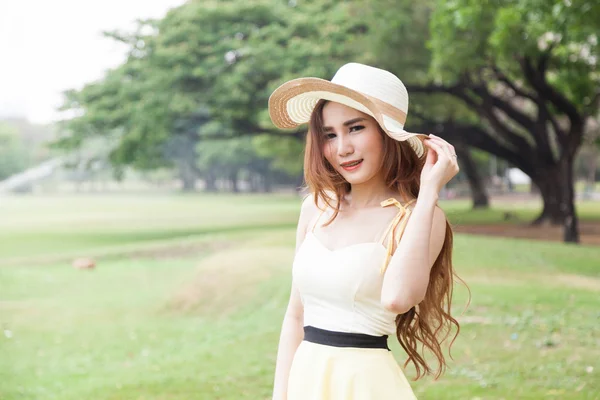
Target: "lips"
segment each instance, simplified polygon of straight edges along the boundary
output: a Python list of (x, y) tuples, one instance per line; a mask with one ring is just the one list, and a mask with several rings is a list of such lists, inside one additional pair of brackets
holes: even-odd
[(363, 161), (363, 159), (359, 159), (361, 160), (354, 160), (342, 163), (340, 165), (343, 169), (347, 171), (351, 171), (356, 169), (359, 168)]

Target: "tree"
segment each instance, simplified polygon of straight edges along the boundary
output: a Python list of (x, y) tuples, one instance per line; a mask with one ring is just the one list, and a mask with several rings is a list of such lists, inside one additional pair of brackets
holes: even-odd
[[(365, 17), (368, 21), (369, 30), (366, 34), (369, 52), (368, 63), (393, 72), (401, 78), (405, 84), (416, 85), (427, 85), (432, 81), (431, 72), (432, 54), (427, 45), (430, 35), (430, 23), (434, 0), (427, 0), (416, 2), (389, 0), (365, 0), (360, 3), (366, 11)], [(469, 182), (474, 208), (487, 208), (489, 203), (483, 182), (470, 155), (471, 143), (462, 140), (461, 132), (456, 129), (455, 120), (477, 127), (482, 125), (477, 116), (471, 110), (447, 95), (431, 93), (422, 94), (417, 91), (409, 90), (410, 103), (406, 128), (412, 131), (434, 133), (450, 141), (460, 148), (459, 160)]]
[[(414, 5), (402, 1), (381, 0), (373, 3), (377, 9), (403, 16), (393, 19), (380, 19), (379, 36), (390, 40), (380, 42), (387, 55), (387, 64), (408, 82), (407, 88), (417, 103), (409, 113), (421, 115), (416, 125), (454, 141), (459, 140), (502, 158), (527, 173), (540, 190), (544, 203), (542, 212), (535, 222), (549, 221), (564, 224), (564, 241), (578, 242), (577, 217), (575, 213), (572, 164), (581, 141), (588, 116), (597, 113), (600, 95), (597, 68), (599, 54), (597, 33), (600, 27), (600, 7), (589, 1), (504, 0), (489, 2), (431, 0)], [(455, 108), (457, 99), (465, 109)], [(425, 99), (412, 94), (425, 94)]]
[(468, 180), (471, 191), (473, 203), (473, 208), (489, 208), (489, 201), (481, 175), (478, 170), (477, 165), (471, 153), (469, 147), (459, 142), (460, 143), (455, 143), (455, 149), (458, 156), (458, 161)]
[(29, 163), (30, 154), (18, 135), (17, 129), (8, 125), (9, 124), (0, 123), (0, 181), (5, 179), (27, 167)]
[[(64, 148), (74, 148), (93, 135), (116, 135), (118, 143), (111, 155), (112, 162), (119, 165), (130, 164), (143, 169), (156, 168), (172, 162), (162, 149), (169, 143), (196, 143), (186, 148), (202, 150), (200, 132), (207, 121), (215, 121), (220, 127), (215, 133), (219, 138), (255, 135), (283, 136), (301, 142), (304, 137), (304, 131), (284, 132), (274, 129), (268, 117), (267, 100), (273, 89), (291, 77), (310, 75), (329, 78), (341, 63), (351, 60), (357, 51), (352, 44), (365, 28), (361, 20), (349, 20), (350, 4), (323, 1), (289, 2), (227, 0), (222, 1), (190, 2), (172, 10), (160, 21), (141, 21), (136, 31), (128, 33), (112, 32), (106, 35), (127, 44), (130, 48), (128, 60), (121, 66), (109, 72), (103, 80), (88, 85), (81, 90), (67, 92), (64, 109), (77, 116), (65, 123), (66, 134), (59, 144)], [(264, 139), (256, 143), (266, 144), (263, 154), (282, 147)], [(179, 157), (180, 153), (169, 151), (169, 155)], [(196, 118), (199, 111), (206, 119)], [(184, 135), (186, 140), (172, 139)], [(183, 131), (176, 127), (187, 126)]]
[[(200, 144), (199, 155), (197, 161), (199, 169), (208, 173), (212, 176), (213, 182), (217, 179), (222, 179), (230, 182), (231, 191), (236, 192), (240, 191), (238, 183), (241, 173), (245, 173), (252, 186), (253, 191), (259, 191), (257, 180), (262, 181), (263, 191), (270, 191), (270, 185), (269, 177), (270, 167), (270, 160), (257, 154), (256, 150), (252, 143), (252, 139), (249, 135), (225, 140), (221, 139), (203, 140)], [(215, 190), (216, 186), (211, 189)]]
[(409, 88), (424, 93), (446, 93), (460, 100), (487, 121), (492, 130), (484, 129), (474, 132), (490, 151), (509, 161), (529, 175), (540, 190), (544, 203), (543, 211), (535, 222), (549, 221), (564, 224), (564, 241), (575, 242), (579, 241), (577, 218), (574, 205), (573, 162), (581, 144), (587, 118), (596, 113), (600, 99), (599, 83), (600, 79), (596, 71), (599, 53), (597, 33), (600, 28), (600, 8), (591, 2), (534, 0), (486, 2), (459, 0), (452, 2), (438, 1), (431, 21), (431, 34), (432, 64), (436, 83)]

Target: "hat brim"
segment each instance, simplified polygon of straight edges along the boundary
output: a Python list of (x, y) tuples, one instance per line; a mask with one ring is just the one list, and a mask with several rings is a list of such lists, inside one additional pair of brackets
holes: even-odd
[(277, 88), (271, 95), (269, 99), (269, 113), (272, 121), (278, 128), (287, 129), (296, 127), (310, 121), (311, 114), (319, 100), (326, 100), (343, 104), (372, 116), (379, 124), (389, 137), (399, 141), (407, 141), (420, 158), (427, 150), (421, 141), (428, 136), (424, 134), (405, 131), (401, 122), (388, 115), (369, 97), (361, 93), (323, 79), (310, 78), (300, 78), (289, 81)]

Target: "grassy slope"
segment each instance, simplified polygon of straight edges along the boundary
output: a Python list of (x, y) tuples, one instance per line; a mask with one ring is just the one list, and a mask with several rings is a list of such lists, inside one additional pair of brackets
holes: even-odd
[[(297, 199), (272, 198), (259, 202), (242, 196), (233, 198), (175, 198), (173, 203), (163, 199), (93, 199), (93, 207), (58, 202), (29, 214), (32, 204), (19, 203), (5, 221), (24, 236), (19, 240), (3, 235), (14, 246), (0, 256), (0, 306), (0, 322), (5, 333), (0, 339), (0, 399), (268, 399), (280, 326), (289, 288), (289, 268), (293, 254), (293, 225), (297, 211)], [(550, 399), (599, 399), (600, 335), (598, 331), (600, 279), (599, 248), (457, 235), (454, 265), (473, 291), (471, 305), (462, 317), (462, 331), (454, 346), (447, 374), (436, 382), (429, 378), (412, 383), (420, 399)], [(68, 243), (60, 250), (64, 255), (91, 252), (103, 255), (95, 272), (74, 271), (65, 263), (43, 258), (49, 254), (32, 237), (49, 244), (60, 229), (72, 237), (88, 231), (90, 243)], [(137, 239), (135, 232), (161, 232), (168, 228), (171, 232), (192, 231), (195, 236), (177, 235), (133, 243), (124, 236), (108, 244), (93, 237), (110, 237), (121, 229)], [(90, 209), (112, 218), (89, 224), (50, 226), (47, 212), (60, 213), (53, 218), (72, 221), (89, 220)], [(457, 284), (455, 310), (460, 315), (467, 297), (466, 290)], [(222, 204), (238, 201), (237, 218), (224, 217)], [(213, 210), (196, 219), (183, 216), (208, 209)], [(173, 244), (183, 244), (185, 251), (173, 250)], [(402, 353), (395, 344), (394, 351), (402, 361)], [(274, 215), (270, 229), (264, 221)], [(18, 255), (19, 265), (9, 265)], [(20, 221), (29, 219), (29, 228)]]

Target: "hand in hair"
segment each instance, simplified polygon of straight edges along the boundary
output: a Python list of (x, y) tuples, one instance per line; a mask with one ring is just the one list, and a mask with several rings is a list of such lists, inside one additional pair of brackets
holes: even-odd
[(443, 139), (434, 135), (430, 135), (427, 139), (424, 140), (424, 144), (428, 149), (426, 160), (421, 173), (421, 188), (427, 187), (431, 187), (438, 193), (459, 171), (459, 167), (457, 161), (455, 147)]

